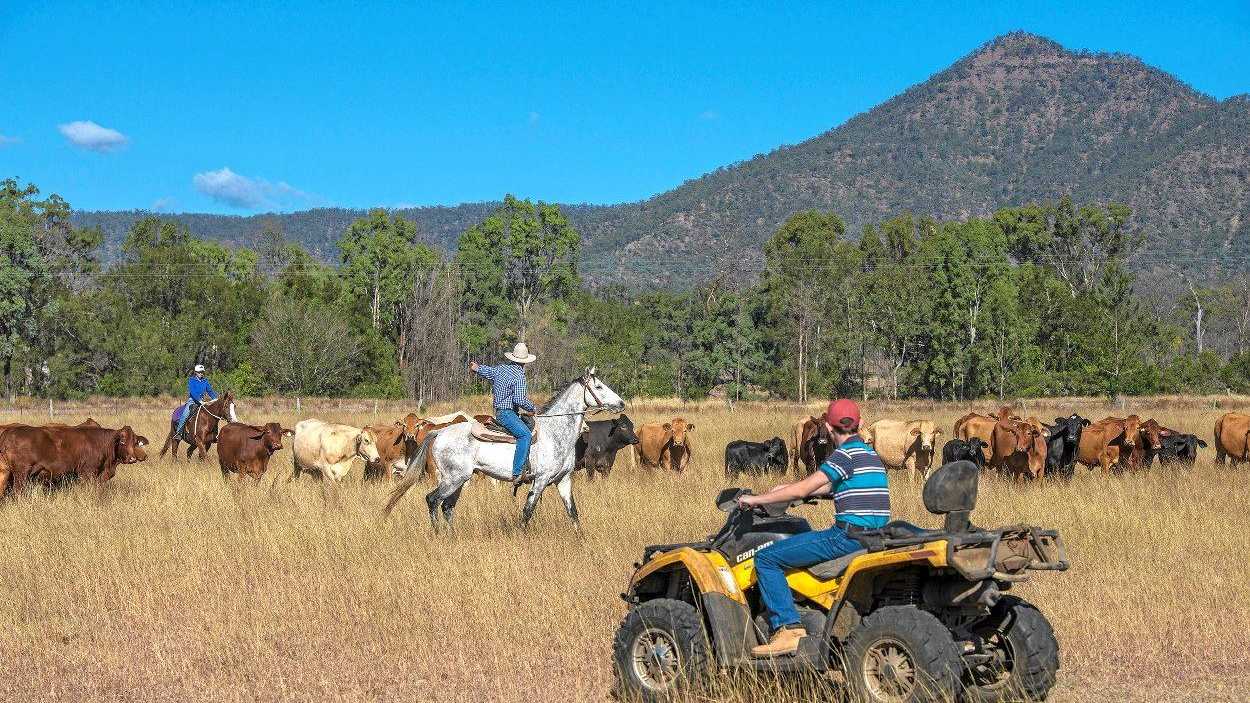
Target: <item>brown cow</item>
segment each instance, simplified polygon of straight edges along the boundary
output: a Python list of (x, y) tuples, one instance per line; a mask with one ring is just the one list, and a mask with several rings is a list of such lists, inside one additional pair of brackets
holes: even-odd
[(267, 464), (273, 453), (283, 448), (282, 437), (294, 437), (294, 430), (283, 428), (280, 423), (271, 422), (259, 427), (245, 424), (232, 422), (226, 425), (218, 434), (218, 458), (223, 477), (227, 477), (230, 472), (237, 472), (240, 478), (246, 475), (259, 480), (267, 468)]
[(1214, 439), (1216, 451), (1215, 464), (1224, 465), (1227, 457), (1231, 468), (1236, 468), (1241, 463), (1250, 461), (1250, 415), (1236, 412), (1228, 412), (1221, 416), (1217, 421), (1214, 428)]
[(1039, 479), (1044, 477), (1047, 453), (1047, 434), (1028, 421), (1015, 421), (1015, 430), (1017, 439), (1016, 450), (1007, 457), (1004, 465), (1006, 470), (1017, 478)]
[(796, 474), (803, 475), (799, 470), (800, 465), (806, 469), (806, 474), (810, 476), (833, 450), (832, 437), (823, 417), (811, 416), (796, 423), (793, 429), (794, 435), (793, 439), (795, 448), (792, 455), (792, 461)]
[(693, 453), (689, 435), (696, 426), (680, 418), (674, 418), (671, 422), (661, 423), (647, 423), (638, 428), (636, 432), (640, 443), (633, 445), (631, 455), (633, 461), (648, 468), (658, 467), (673, 470), (679, 473), (687, 468)]
[(1138, 440), (1139, 431), (1138, 418), (1134, 415), (1121, 421), (1113, 418), (1108, 418), (1083, 428), (1076, 457), (1078, 462), (1090, 468), (1097, 466), (1109, 468), (1106, 464), (1104, 449), (1113, 444), (1117, 447), (1114, 468), (1118, 473), (1123, 467), (1123, 462), (1132, 451)]
[(379, 457), (377, 461), (367, 463), (364, 468), (363, 480), (375, 480), (389, 477), (402, 472), (419, 447), (416, 437), (424, 434), (422, 421), (411, 413), (403, 420), (388, 424), (371, 425), (367, 427), (374, 433)]
[(1120, 460), (1129, 470), (1136, 470), (1147, 464), (1148, 453), (1152, 455), (1162, 449), (1162, 438), (1177, 433), (1161, 425), (1152, 418), (1142, 422), (1138, 415), (1131, 415), (1126, 418), (1108, 417), (1098, 422), (1112, 423), (1127, 428), (1136, 421), (1138, 429), (1131, 446), (1131, 451), (1127, 452), (1121, 451)]
[(85, 427), (45, 427), (13, 426), (0, 433), (0, 487), (6, 486), (11, 476), (13, 492), (18, 495), (25, 490), (28, 481), (38, 479), (52, 484), (75, 477), (81, 480), (105, 482), (114, 477), (118, 463), (132, 464), (145, 460), (147, 439), (135, 433), (129, 425), (119, 429)]
[(994, 417), (971, 412), (955, 421), (953, 433), (956, 438), (967, 441), (973, 438), (980, 438), (983, 443), (982, 451), (984, 455), (987, 466), (992, 458), (993, 433), (998, 420)]

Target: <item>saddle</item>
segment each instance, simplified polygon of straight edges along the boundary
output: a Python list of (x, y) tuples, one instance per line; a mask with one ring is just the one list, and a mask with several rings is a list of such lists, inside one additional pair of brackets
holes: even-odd
[[(485, 414), (473, 415), (473, 422), (470, 429), (471, 436), (481, 441), (492, 443), (516, 443), (516, 438), (509, 433), (503, 426), (499, 424), (494, 416)], [(534, 439), (538, 438), (533, 418), (522, 414), (521, 419), (530, 429)]]

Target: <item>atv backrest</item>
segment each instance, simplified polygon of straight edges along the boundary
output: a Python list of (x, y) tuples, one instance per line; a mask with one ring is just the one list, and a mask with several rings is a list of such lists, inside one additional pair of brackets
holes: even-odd
[(922, 495), (924, 504), (927, 510), (934, 514), (947, 516), (946, 531), (965, 531), (968, 526), (968, 514), (975, 508), (978, 491), (979, 470), (973, 462), (964, 460), (947, 463), (932, 474), (925, 484)]

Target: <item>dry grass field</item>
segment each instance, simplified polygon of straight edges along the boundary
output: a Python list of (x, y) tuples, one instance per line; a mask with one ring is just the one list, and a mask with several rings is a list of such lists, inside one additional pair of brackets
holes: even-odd
[[(621, 457), (609, 480), (575, 483), (584, 532), (573, 532), (556, 495), (550, 490), (529, 530), (515, 527), (520, 503), (483, 480), (471, 483), (457, 511), (457, 533), (438, 537), (429, 530), (421, 489), (412, 491), (387, 522), (378, 518), (388, 486), (361, 483), (359, 465), (327, 498), (309, 478), (290, 484), (290, 441), (259, 485), (222, 480), (214, 452), (205, 464), (154, 459), (167, 428), (168, 404), (109, 403), (58, 409), (58, 420), (76, 422), (89, 413), (109, 427), (129, 423), (152, 440), (153, 459), (120, 469), (110, 484), (5, 500), (0, 509), (0, 701), (249, 701), (259, 700), (600, 701), (611, 698), (610, 641), (625, 608), (619, 596), (643, 545), (705, 535), (721, 523), (711, 498), (724, 483), (720, 459), (727, 441), (780, 436), (805, 409), (785, 405), (741, 404), (731, 413), (719, 404), (638, 403), (627, 410), (637, 423), (680, 415), (696, 422), (693, 469), (681, 476), (641, 473)], [(1062, 648), (1061, 678), (1052, 701), (1250, 701), (1250, 492), (1247, 471), (1214, 467), (1207, 448), (1194, 471), (1110, 477), (1080, 469), (1072, 484), (1019, 485), (986, 478), (974, 520), (987, 525), (1024, 521), (1061, 528), (1075, 565), (1067, 574), (1041, 573), (1017, 589), (1053, 619)], [(1023, 410), (1047, 420), (1074, 410), (1093, 418), (1133, 411), (1210, 440), (1212, 427), (1231, 399), (1130, 399), (1126, 408), (1089, 400), (1029, 402)], [(705, 693), (707, 700), (821, 700), (808, 688), (824, 684), (741, 680)], [(300, 415), (360, 424), (402, 417), (400, 404), (306, 403)], [(968, 406), (866, 404), (865, 418), (932, 416), (946, 433)], [(920, 482), (895, 474), (891, 489), (897, 516), (935, 526), (918, 501)], [(298, 420), (289, 401), (240, 401), (240, 416), (247, 421)], [(47, 411), (0, 412), (0, 421), (43, 422)], [(830, 505), (802, 508), (815, 523), (828, 524)]]

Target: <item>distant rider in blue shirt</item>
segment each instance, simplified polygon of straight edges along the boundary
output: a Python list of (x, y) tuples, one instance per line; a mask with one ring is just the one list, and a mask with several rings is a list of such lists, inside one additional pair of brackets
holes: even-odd
[(187, 384), (189, 400), (185, 403), (175, 432), (175, 436), (179, 435), (190, 416), (192, 408), (200, 403), (202, 398), (206, 395), (212, 400), (217, 400), (218, 396), (205, 376), (205, 367), (201, 364), (195, 364), (193, 375), (188, 378)]
[(513, 481), (518, 482), (521, 478), (527, 460), (532, 439), (532, 432), (519, 416), (517, 410), (525, 410), (532, 414), (536, 409), (528, 398), (525, 371), (525, 366), (536, 360), (536, 356), (530, 353), (525, 343), (517, 343), (511, 353), (504, 353), (508, 362), (495, 366), (480, 365), (475, 362), (470, 363), (469, 369), (484, 379), (491, 381), (494, 413), (498, 423), (517, 439), (512, 471)]

